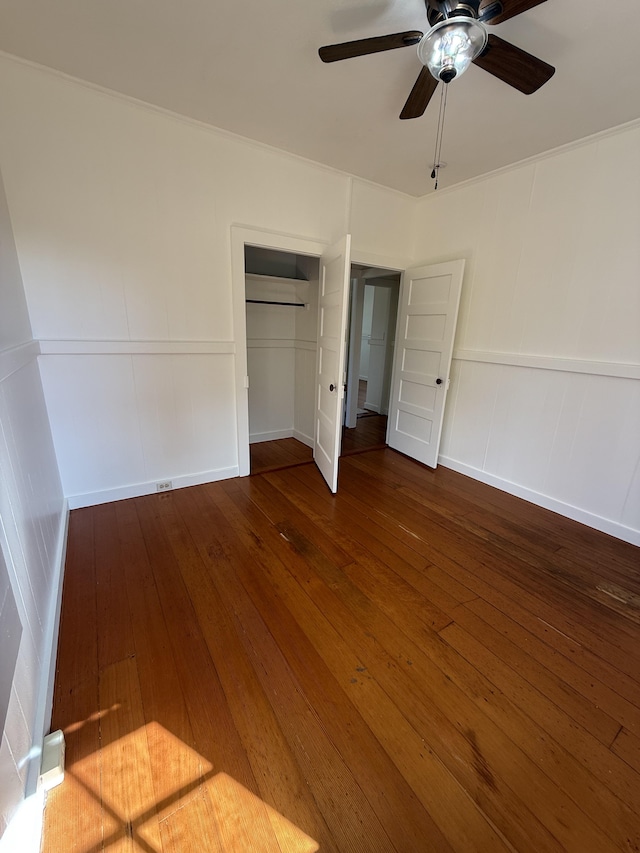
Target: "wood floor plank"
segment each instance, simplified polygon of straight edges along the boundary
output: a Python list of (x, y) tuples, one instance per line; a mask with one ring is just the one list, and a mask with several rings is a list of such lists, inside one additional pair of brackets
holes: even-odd
[[(321, 651), (323, 658), (329, 662), (341, 685), (371, 729), (406, 778), (449, 842), (459, 849), (467, 849), (474, 844), (483, 845), (492, 850), (505, 849), (505, 843), (468, 798), (455, 779), (425, 742), (423, 724), (417, 730), (401, 715), (387, 694), (367, 673), (367, 668), (363, 663), (362, 648), (356, 654), (349, 645), (322, 616), (321, 610), (306, 597), (299, 597), (298, 582), (284, 574), (279, 574), (274, 579), (285, 601), (303, 617), (299, 621), (312, 644)], [(319, 578), (307, 578), (305, 585), (312, 585), (315, 595), (321, 589)], [(294, 565), (294, 557), (288, 556), (289, 569)], [(273, 565), (262, 563), (263, 571), (268, 571)], [(394, 664), (385, 656), (384, 667)]]
[[(447, 528), (446, 521), (435, 517), (425, 519), (420, 512), (420, 508), (407, 502), (401, 503), (382, 485), (376, 484), (375, 509), (370, 511), (378, 524), (399, 536), (405, 533), (405, 539), (429, 561), (442, 567), (453, 566), (454, 571), (464, 565), (463, 572), (474, 582), (474, 572), (489, 592), (494, 582), (501, 590), (510, 591), (516, 601), (528, 595), (534, 598), (539, 591), (542, 579), (532, 574), (515, 559), (505, 559), (499, 553), (490, 550), (480, 541), (467, 542), (458, 530)], [(596, 648), (606, 647), (606, 657), (615, 660), (617, 666), (633, 678), (640, 667), (640, 658), (631, 623), (618, 619), (608, 622), (601, 608), (596, 611), (594, 602), (583, 599), (582, 608), (577, 596), (567, 597), (566, 589), (546, 576), (547, 590), (554, 593), (551, 600), (557, 609), (566, 603), (579, 612), (584, 612), (593, 626), (589, 636), (590, 644)], [(365, 513), (368, 507), (357, 497), (366, 482), (357, 472), (345, 483), (345, 488), (358, 502)]]
[[(267, 495), (267, 503), (262, 506), (283, 537), (294, 545), (301, 534), (314, 544), (320, 550), (326, 553), (326, 524), (331, 524), (331, 542), (344, 550), (348, 550), (352, 558), (342, 564), (347, 572), (359, 563), (363, 566), (375, 566), (381, 573), (380, 583), (385, 583), (387, 596), (395, 596), (407, 606), (411, 603), (419, 610), (420, 618), (426, 626), (436, 631), (447, 625), (451, 618), (426, 596), (421, 594), (399, 574), (393, 570), (399, 568), (399, 563), (392, 551), (383, 552), (385, 560), (381, 558), (381, 548), (376, 547), (374, 554), (351, 535), (357, 532), (358, 526), (349, 515), (341, 513), (339, 518), (332, 518), (320, 508), (324, 499), (326, 508), (326, 494), (318, 500), (316, 495), (306, 489), (303, 495), (299, 490), (297, 497), (304, 512), (289, 502), (287, 511), (280, 522), (274, 520), (274, 508), (282, 503), (278, 490), (272, 487), (269, 480), (265, 478), (261, 482), (252, 484), (253, 490), (261, 490)], [(305, 519), (310, 519), (315, 523), (310, 526)], [(387, 566), (391, 571), (383, 571)], [(277, 478), (272, 482), (279, 482)]]
[(465, 605), (461, 605), (455, 615), (455, 621), (511, 667), (522, 674), (530, 684), (559, 706), (565, 708), (575, 721), (586, 729), (605, 746), (609, 747), (620, 728), (620, 724), (556, 675), (549, 670), (547, 666), (538, 662), (519, 646), (515, 644), (479, 617)]
[[(217, 827), (225, 851), (238, 851), (238, 853), (298, 853), (310, 853), (319, 849), (318, 843), (262, 800), (244, 788), (234, 779), (225, 774), (219, 774), (205, 785), (205, 801)], [(258, 828), (264, 825), (272, 828), (270, 833), (261, 832)]]
[(94, 554), (94, 515), (92, 509), (82, 509), (71, 513), (61, 609), (61, 625), (56, 666), (56, 682), (58, 686), (54, 694), (52, 718), (52, 730), (60, 729), (64, 732), (66, 749), (66, 768), (63, 783), (49, 792), (44, 820), (43, 853), (85, 853), (86, 849), (102, 848), (103, 818), (100, 783), (101, 770), (98, 683), (98, 637), (96, 607), (96, 586)]
[[(518, 669), (510, 666), (482, 642), (456, 623), (451, 623), (439, 635), (481, 673), (515, 705), (532, 719), (548, 737), (552, 732), (554, 740), (560, 744), (598, 780), (600, 785), (609, 787), (620, 800), (633, 810), (636, 808), (638, 779), (636, 774), (613, 754), (611, 750), (577, 723), (574, 717), (531, 684)], [(627, 755), (627, 751), (621, 743), (621, 752)]]
[[(639, 853), (640, 734), (640, 625), (633, 617), (639, 550), (449, 470), (425, 468), (388, 449), (356, 453), (341, 460), (338, 495), (332, 495), (313, 464), (75, 511), (71, 515), (53, 716), (67, 735), (67, 777), (46, 803), (44, 853), (87, 853), (117, 849), (180, 853), (185, 849), (255, 853), (477, 851), (521, 853)], [(614, 606), (602, 598), (610, 590), (621, 599)]]
[(270, 441), (250, 444), (250, 467), (253, 475), (285, 467), (310, 463), (313, 458), (313, 452), (311, 448), (294, 438), (288, 438)]
[[(440, 673), (418, 646), (405, 642), (397, 649), (391, 646), (397, 635), (393, 627), (388, 625), (365, 604), (354, 610), (372, 634), (383, 641), (388, 638), (388, 649), (395, 660), (401, 660), (404, 655), (410, 654), (410, 663), (417, 681), (437, 686), (434, 705), (429, 708), (430, 717), (436, 717), (436, 706), (445, 712), (438, 720), (436, 726), (440, 732), (446, 725), (445, 720), (456, 714), (460, 724), (465, 720), (466, 733), (473, 732), (470, 745), (475, 748), (479, 742), (483, 744), (483, 766), (497, 777), (508, 780), (517, 791), (519, 779), (525, 779), (529, 797), (533, 797), (536, 784), (542, 791), (548, 788), (547, 795), (540, 794), (541, 800), (547, 799), (551, 790), (548, 779), (537, 776), (536, 758), (543, 762), (548, 773), (554, 757), (551, 751), (546, 758), (541, 753), (537, 732), (532, 733), (530, 750), (531, 756), (528, 766), (526, 757), (512, 778), (507, 768), (500, 766), (502, 755), (509, 753), (509, 767), (514, 770), (519, 764), (519, 750), (501, 743), (501, 733), (508, 729), (509, 715), (515, 712), (507, 706), (506, 713), (498, 717), (499, 728), (493, 730), (482, 714), (476, 714), (468, 701), (473, 687), (468, 680), (459, 694), (453, 696), (448, 706), (445, 701), (448, 692), (453, 692), (447, 670), (460, 671), (460, 665), (445, 665)], [(575, 838), (576, 827), (584, 823), (587, 814), (578, 810), (590, 796), (594, 797), (598, 807), (602, 805), (592, 779), (585, 774), (579, 779), (579, 769), (575, 767), (562, 781), (564, 789), (570, 788), (569, 781), (582, 783), (575, 791), (572, 805), (565, 801), (562, 807), (562, 820), (556, 823), (551, 818), (553, 834), (562, 837), (562, 826), (571, 819), (568, 814), (574, 813), (571, 836)], [(617, 815), (617, 819), (613, 818), (610, 829), (619, 829), (623, 834), (633, 826), (633, 816), (618, 808), (613, 798), (608, 805)], [(603, 835), (597, 843), (591, 831), (584, 836), (584, 844), (589, 837), (594, 850), (607, 843)], [(520, 725), (518, 748), (524, 749), (523, 739), (527, 728)], [(490, 817), (500, 826), (499, 819), (495, 812)], [(558, 786), (556, 798), (560, 798), (562, 788)], [(509, 799), (503, 788), (502, 799)], [(344, 584), (338, 589), (342, 592), (347, 588)], [(353, 608), (353, 591), (349, 598)], [(400, 686), (394, 684), (396, 692)]]
[[(311, 705), (320, 718), (333, 743), (355, 773), (358, 783), (375, 809), (384, 826), (389, 827), (396, 846), (400, 849), (412, 849), (427, 837), (443, 851), (447, 848), (446, 842), (427, 813), (418, 803), (414, 794), (339, 685), (291, 612), (279, 598), (267, 597), (264, 586), (257, 584), (252, 576), (243, 572), (243, 581), (280, 647), (286, 651), (286, 658)], [(280, 559), (273, 549), (273, 545), (282, 547), (279, 536), (280, 528), (274, 527), (242, 491), (240, 487), (224, 487), (229, 496), (228, 500), (219, 495), (214, 499), (225, 516), (234, 526), (263, 569), (266, 561), (277, 564)], [(256, 533), (264, 545), (257, 550), (253, 546)], [(288, 539), (294, 549), (297, 545)]]
[[(403, 656), (403, 654), (393, 656), (393, 661), (389, 658), (384, 657), (384, 653), (380, 656), (384, 658), (382, 670), (386, 670), (390, 668), (394, 670), (397, 666), (398, 658), (406, 657), (406, 650)], [(381, 620), (378, 614), (373, 623), (367, 623), (371, 633), (367, 635), (372, 636), (375, 627), (378, 632), (380, 629), (380, 624)], [(356, 611), (361, 620), (363, 616), (362, 609), (357, 607), (350, 611), (350, 616), (345, 616), (346, 620), (353, 619)], [(394, 682), (392, 691), (386, 691), (397, 693), (401, 688), (399, 682)], [(436, 716), (437, 712), (434, 706), (430, 706), (428, 710), (430, 717)], [(366, 677), (372, 677), (376, 667), (364, 667), (367, 672), (372, 673)], [(438, 718), (436, 728), (442, 729), (444, 722), (441, 718)], [(316, 599), (320, 593), (320, 588), (314, 590)], [(424, 720), (422, 718), (420, 727), (424, 732)], [(424, 703), (426, 698), (425, 695), (421, 695), (421, 702)], [(333, 583), (331, 575), (326, 582)], [(549, 837), (545, 837), (545, 843), (549, 844)], [(307, 550), (306, 555), (306, 560), (309, 561), (309, 555)], [(341, 591), (345, 584), (343, 583), (339, 587)], [(363, 605), (361, 597), (358, 604)], [(409, 665), (413, 665), (413, 661), (408, 661)], [(280, 578), (279, 585), (283, 582)], [(363, 644), (367, 646), (367, 641)], [(402, 663), (406, 663), (403, 659)], [(425, 683), (421, 681), (419, 683)], [(393, 629), (391, 629), (393, 634)]]
[[(386, 585), (386, 598), (397, 598), (407, 604), (413, 602), (419, 609), (420, 617), (425, 625), (437, 631), (450, 621), (450, 616), (434, 602), (430, 595), (425, 595), (405, 578), (405, 563), (393, 550), (377, 543), (371, 548), (369, 532), (362, 529), (357, 515), (350, 513), (348, 507), (342, 509), (338, 517), (333, 518), (327, 511), (326, 494), (319, 495), (308, 489), (297, 487), (295, 506), (289, 501), (289, 513), (293, 526), (290, 531), (286, 524), (281, 523), (280, 531), (292, 541), (296, 536), (296, 526), (300, 526), (300, 516), (311, 518), (316, 524), (308, 530), (315, 547), (324, 548), (326, 525), (331, 524), (331, 540), (350, 553), (352, 559), (344, 564), (355, 571), (365, 567), (376, 575), (379, 583)], [(272, 518), (273, 508), (281, 502), (277, 489), (271, 486), (271, 481), (267, 478), (253, 485), (254, 489), (261, 490), (267, 494), (267, 502), (263, 510)], [(448, 598), (447, 605), (454, 606), (458, 603)], [(293, 482), (288, 477), (287, 483), (290, 490)], [(273, 484), (283, 483), (275, 477)], [(368, 577), (368, 583), (374, 583), (373, 577)]]
[(134, 638), (126, 586), (122, 581), (121, 572), (121, 556), (115, 504), (101, 504), (94, 509), (95, 540), (94, 544), (95, 562), (95, 587), (98, 630), (98, 666), (102, 668), (131, 656), (135, 653)]
[(105, 816), (105, 848), (118, 851), (161, 850), (161, 843), (150, 749), (135, 658), (127, 658), (101, 670), (99, 685), (101, 707), (105, 709), (101, 717), (101, 735), (104, 742), (101, 748), (101, 791)]
[[(216, 582), (217, 568), (228, 560), (212, 531), (206, 513), (200, 510), (206, 503), (203, 493), (195, 490), (186, 490), (175, 496), (176, 506), (192, 539), (191, 551), (202, 559), (192, 561), (187, 584), (208, 647), (217, 671), (238, 732), (248, 756), (258, 787), (257, 794), (279, 813), (319, 843), (323, 850), (337, 850), (330, 830), (309, 789), (238, 635), (232, 618), (221, 599)], [(173, 537), (169, 537), (174, 548)]]
[[(359, 785), (353, 785), (352, 774), (309, 705), (300, 686), (295, 679), (250, 598), (243, 590), (237, 575), (251, 569), (251, 556), (242, 545), (234, 530), (220, 517), (216, 525), (218, 537), (234, 567), (219, 566), (218, 583), (221, 595), (245, 629), (244, 636), (248, 653), (255, 658), (259, 649), (260, 665), (256, 667), (261, 683), (316, 800), (320, 803), (324, 814), (331, 815), (333, 830), (344, 849), (391, 851), (394, 847)], [(345, 809), (356, 816), (349, 832), (345, 831), (347, 824)], [(215, 520), (218, 515), (212, 505), (208, 514)], [(357, 824), (363, 828), (357, 835), (353, 831)]]
[[(533, 613), (517, 601), (507, 598), (498, 590), (492, 589), (490, 605), (502, 612), (508, 610), (513, 620), (520, 626), (537, 637), (558, 652), (575, 662), (579, 667), (625, 698), (640, 708), (640, 686), (637, 681), (621, 671), (600, 656), (595, 654), (558, 628), (545, 620), (539, 612)], [(441, 581), (444, 574), (435, 566), (426, 571)], [(562, 622), (562, 628), (567, 626)]]
[(637, 772), (640, 772), (640, 738), (636, 735), (623, 728), (622, 728), (612, 745), (612, 751)]
[(537, 537), (550, 539), (558, 547), (568, 547), (589, 553), (598, 552), (606, 555), (612, 560), (633, 570), (637, 565), (637, 548), (551, 511), (442, 466), (434, 470), (421, 466), (402, 454), (393, 452), (382, 454), (369, 454), (368, 461), (373, 465), (386, 469), (399, 472), (413, 482), (422, 482), (424, 486), (431, 487), (434, 483), (446, 489), (449, 494), (458, 496), (472, 502), (475, 506), (512, 522), (522, 531), (537, 532)]
[(158, 805), (158, 813), (161, 818), (183, 806), (185, 798), (196, 796), (198, 781), (211, 767), (195, 750), (195, 739), (177, 671), (177, 665), (135, 506), (132, 501), (117, 503), (118, 526), (125, 567), (124, 578), (131, 612), (135, 614), (133, 621), (136, 669), (139, 680), (148, 740), (149, 756)]
[(152, 566), (157, 590), (176, 664), (176, 669), (194, 737), (194, 747), (208, 765), (207, 778), (213, 773), (225, 773), (250, 790), (256, 790), (256, 784), (247, 755), (238, 733), (187, 586), (194, 559), (199, 572), (203, 570), (202, 561), (194, 552), (177, 512), (171, 495), (149, 496), (136, 504), (136, 509), (150, 562)]
[[(60, 631), (56, 664), (56, 676), (68, 691), (89, 681), (96, 686), (96, 702), (93, 710), (97, 710), (98, 633), (97, 628), (94, 533), (94, 517), (92, 509), (83, 509), (72, 512), (69, 522), (69, 542), (66, 560), (61, 609), (61, 623), (66, 630)], [(57, 716), (57, 705), (65, 691), (57, 691), (54, 697), (54, 722), (60, 729), (70, 720), (66, 717)], [(84, 614), (82, 619), (77, 619), (77, 614)]]
[(56, 714), (52, 726), (63, 729), (66, 746), (65, 775), (63, 782), (48, 793), (44, 819), (42, 853), (84, 853), (88, 850), (101, 850), (102, 846), (105, 818), (103, 813), (101, 787), (100, 724), (98, 706), (98, 676), (96, 667), (94, 677), (68, 691), (60, 691), (56, 703)]
[[(218, 827), (218, 822), (216, 818), (216, 810), (209, 801), (208, 793), (203, 790), (199, 790), (196, 796), (189, 801), (184, 807), (173, 813), (159, 823), (163, 850), (173, 850), (178, 851), (194, 849), (206, 850), (210, 853), (225, 853), (226, 847)], [(237, 848), (242, 851), (242, 846)], [(198, 846), (194, 846), (194, 840)]]
[(625, 727), (635, 734), (640, 733), (640, 708), (596, 678), (593, 673), (588, 672), (535, 636), (487, 602), (477, 599), (464, 605), (517, 645), (526, 650), (528, 654), (544, 665), (596, 707), (600, 708), (620, 725)]

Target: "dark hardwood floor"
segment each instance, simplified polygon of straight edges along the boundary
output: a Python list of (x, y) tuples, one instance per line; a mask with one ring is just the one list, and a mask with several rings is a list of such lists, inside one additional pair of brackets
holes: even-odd
[(448, 851), (603, 853), (640, 850), (640, 550), (443, 468), (431, 471), (386, 448), (342, 458), (338, 494), (332, 497), (313, 464), (71, 512), (53, 722), (66, 732), (66, 781), (47, 796), (44, 853), (111, 851), (359, 851), (363, 853), (444, 853)]
[[(252, 474), (260, 474), (308, 463), (313, 461), (313, 450), (293, 437), (250, 444), (250, 465)], [(342, 428), (341, 457), (347, 456), (373, 449), (382, 449), (386, 443), (387, 416), (372, 414), (358, 419), (356, 428)]]
[[(387, 416), (368, 411), (363, 408), (366, 399), (367, 381), (359, 380), (359, 390), (358, 405), (362, 414), (358, 415), (355, 428), (342, 427), (341, 456), (347, 456), (367, 450), (383, 448), (386, 444)], [(287, 438), (250, 444), (250, 469), (252, 474), (259, 474), (307, 463), (313, 461), (313, 449), (294, 438)]]

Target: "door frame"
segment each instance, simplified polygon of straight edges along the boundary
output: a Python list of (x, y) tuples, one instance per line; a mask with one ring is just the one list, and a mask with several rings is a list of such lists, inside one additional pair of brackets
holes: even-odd
[[(351, 265), (363, 266), (373, 269), (387, 272), (392, 275), (400, 275), (400, 280), (398, 286), (398, 301), (401, 297), (404, 271), (412, 266), (413, 262), (406, 258), (400, 257), (381, 256), (352, 249), (351, 260)], [(350, 299), (350, 312), (347, 325), (349, 336), (348, 342), (349, 366), (347, 378), (348, 385), (346, 391), (345, 398), (348, 402), (345, 410), (345, 426), (354, 428), (353, 417), (357, 407), (353, 407), (353, 397), (357, 401), (357, 388), (358, 384), (354, 377), (353, 367), (355, 362), (359, 363), (359, 356), (352, 360), (353, 332), (353, 321), (358, 322), (357, 318), (353, 318), (351, 311), (354, 302)], [(374, 282), (376, 278), (383, 278), (383, 276), (375, 276), (369, 281), (364, 273), (357, 276), (358, 286)], [(360, 316), (360, 333), (357, 338), (361, 337), (362, 316)], [(396, 322), (396, 332), (397, 330), (398, 316)], [(390, 396), (392, 383), (389, 390)], [(355, 277), (351, 276), (353, 282)]]
[[(245, 269), (244, 250), (246, 245), (267, 249), (283, 251), (319, 259), (330, 244), (329, 241), (298, 235), (293, 235), (248, 225), (234, 224), (231, 228), (231, 263), (233, 342), (236, 412), (236, 428), (238, 475), (242, 477), (250, 475), (250, 461), (247, 346), (245, 296)], [(402, 272), (413, 265), (410, 258), (398, 256), (382, 256), (352, 248), (351, 263), (388, 270), (395, 273)]]
[(235, 387), (238, 472), (239, 476), (246, 476), (250, 474), (250, 464), (247, 348), (245, 294), (245, 264), (244, 251), (246, 245), (267, 249), (278, 250), (319, 259), (329, 244), (324, 241), (265, 230), (249, 226), (231, 225), (231, 262)]
[(403, 369), (401, 363), (400, 342), (406, 340), (406, 334), (400, 336), (399, 331), (400, 324), (412, 313), (411, 308), (405, 302), (405, 297), (412, 281), (419, 278), (418, 273), (423, 273), (435, 277), (449, 275), (455, 283), (453, 290), (454, 294), (447, 299), (446, 325), (452, 323), (450, 342), (441, 351), (443, 355), (447, 353), (443, 367), (433, 386), (441, 399), (440, 414), (435, 441), (429, 444), (435, 444), (435, 456), (432, 463), (424, 455), (420, 458), (421, 449), (411, 450), (399, 447), (394, 448), (416, 460), (433, 468), (437, 467), (439, 456), (439, 449), (444, 419), (446, 400), (450, 382), (451, 363), (453, 359), (457, 322), (462, 290), (464, 284), (465, 258), (459, 258), (449, 261), (414, 265), (402, 273), (396, 330), (396, 337), (393, 368), (391, 380), (389, 419), (387, 425), (386, 444), (393, 447), (391, 440), (394, 410), (401, 411), (400, 386)]

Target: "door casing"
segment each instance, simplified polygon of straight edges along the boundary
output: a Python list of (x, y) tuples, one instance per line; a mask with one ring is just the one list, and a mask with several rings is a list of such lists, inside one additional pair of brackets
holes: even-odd
[[(245, 264), (244, 253), (245, 245), (288, 252), (320, 259), (329, 244), (323, 240), (281, 233), (246, 225), (232, 225), (231, 230), (231, 261), (233, 328), (235, 345), (234, 358), (234, 367), (236, 398), (236, 425), (238, 468), (238, 476), (249, 476), (250, 470), (247, 347), (245, 297)], [(401, 256), (384, 256), (364, 251), (353, 250), (350, 263), (387, 270), (394, 273), (401, 272), (411, 266), (411, 259)]]

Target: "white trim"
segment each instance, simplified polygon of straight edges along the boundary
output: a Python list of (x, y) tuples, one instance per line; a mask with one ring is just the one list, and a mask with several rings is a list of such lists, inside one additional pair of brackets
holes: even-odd
[(513, 353), (465, 350), (457, 350), (453, 356), (454, 360), (494, 364), (593, 375), (597, 375), (629, 379), (640, 379), (640, 364), (605, 362)]
[(235, 374), (238, 463), (239, 476), (246, 476), (250, 473), (248, 393), (247, 382), (248, 378), (245, 292), (246, 286), (244, 256), (245, 245), (290, 252), (296, 254), (319, 258), (327, 246), (326, 242), (235, 223), (230, 227), (234, 339), (236, 344)]
[[(352, 183), (347, 190), (347, 213), (352, 209), (353, 181), (390, 192), (406, 199), (418, 201), (433, 197), (433, 189), (421, 195), (416, 195), (337, 168), (324, 163), (251, 138), (122, 93), (5, 51), (0, 50), (0, 57), (94, 92), (103, 96), (135, 106), (149, 113), (163, 116), (167, 118), (251, 147), (273, 153), (346, 179)], [(437, 191), (439, 195), (470, 186), (484, 180), (601, 140), (640, 127), (640, 119), (632, 120), (547, 150), (491, 171), (483, 173), (448, 187), (443, 187)], [(410, 266), (408, 262), (401, 265), (399, 269)]]
[(298, 430), (294, 429), (292, 437), (296, 439), (307, 446), (313, 449), (314, 445), (314, 437), (306, 434)]
[(313, 341), (298, 339), (297, 338), (294, 342), (296, 349), (308, 351), (312, 352), (316, 352), (317, 348), (317, 341)]
[(247, 339), (247, 349), (262, 349), (264, 348), (271, 349), (281, 348), (286, 349), (296, 349), (295, 339), (273, 339)]
[(31, 755), (33, 756), (30, 763), (26, 785), (27, 797), (37, 790), (37, 783), (40, 773), (40, 759), (44, 737), (50, 730), (53, 702), (62, 593), (68, 533), (69, 508), (66, 500), (64, 500), (57, 540), (52, 582), (45, 628), (37, 706)]
[(264, 432), (250, 434), (250, 443), (253, 444), (288, 438), (293, 437), (293, 429), (284, 429), (282, 430), (275, 430)]
[(445, 456), (440, 455), (438, 461), (442, 465), (474, 479), (513, 495), (590, 527), (640, 547), (640, 531), (558, 500), (513, 482), (501, 478), (482, 470)]
[(351, 261), (351, 265), (356, 264), (389, 271), (389, 272), (401, 274), (405, 270), (415, 264), (411, 258), (407, 257), (380, 255), (371, 252), (359, 250), (355, 247), (352, 251)]
[(32, 340), (15, 346), (0, 350), (0, 383), (4, 381), (10, 376), (37, 358), (40, 352), (40, 347), (38, 341)]
[(316, 341), (308, 341), (297, 339), (292, 339), (288, 338), (282, 339), (277, 339), (247, 339), (247, 349), (275, 348), (294, 349), (299, 349), (309, 351), (316, 351), (317, 345)]
[[(68, 497), (69, 508), (74, 509), (157, 493), (157, 480), (95, 492), (72, 495)], [(227, 467), (194, 474), (175, 477), (167, 476), (173, 483), (173, 489), (208, 483), (238, 477), (238, 466)]]
[(40, 340), (40, 352), (44, 355), (76, 354), (81, 355), (110, 354), (185, 354), (189, 355), (206, 354), (235, 354), (236, 348), (234, 341), (146, 341), (102, 340)]
[[(261, 248), (273, 249), (311, 257), (320, 257), (328, 242), (310, 237), (283, 232), (275, 232), (266, 228), (250, 226), (240, 223), (232, 223), (231, 228), (232, 235), (241, 240), (243, 251), (245, 245)], [(243, 289), (245, 276), (244, 267), (244, 253), (243, 256)]]
[(148, 113), (161, 116), (179, 123), (186, 124), (203, 131), (253, 148), (281, 156), (348, 180), (356, 180), (412, 200), (418, 197), (404, 191), (358, 176), (322, 162), (246, 136), (135, 97), (74, 76), (59, 70), (16, 55), (0, 49), (0, 57), (88, 90), (107, 98), (123, 102), (131, 106), (137, 107)]
[[(443, 187), (438, 190), (438, 196), (469, 187), (487, 180), (546, 160), (620, 134), (640, 128), (640, 119), (636, 118), (628, 122), (605, 129), (533, 155), (532, 156), (470, 178), (447, 187)], [(421, 200), (432, 199), (435, 191), (431, 190), (417, 198)]]
[(307, 446), (313, 448), (314, 444), (313, 436), (309, 436), (298, 430), (294, 429), (288, 430), (276, 430), (260, 433), (255, 433), (250, 435), (250, 443), (252, 444), (287, 438), (294, 438)]

